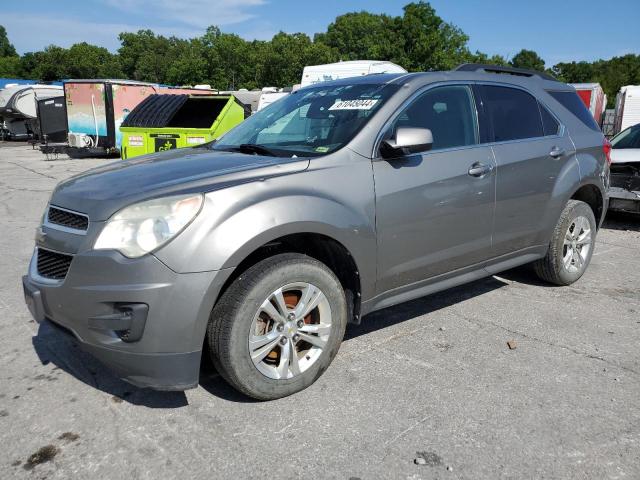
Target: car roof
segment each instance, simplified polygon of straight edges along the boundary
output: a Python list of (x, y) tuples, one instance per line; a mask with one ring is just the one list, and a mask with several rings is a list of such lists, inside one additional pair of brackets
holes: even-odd
[[(449, 81), (488, 82), (509, 84), (531, 89), (535, 89), (575, 91), (574, 88), (562, 82), (534, 75), (530, 76), (517, 75), (504, 73), (492, 73), (481, 71), (436, 71), (432, 72), (392, 73), (371, 74), (334, 80), (322, 83), (322, 85), (333, 86), (371, 84), (392, 84), (413, 86), (417, 88), (432, 83)], [(303, 88), (313, 87), (320, 84), (313, 84)]]

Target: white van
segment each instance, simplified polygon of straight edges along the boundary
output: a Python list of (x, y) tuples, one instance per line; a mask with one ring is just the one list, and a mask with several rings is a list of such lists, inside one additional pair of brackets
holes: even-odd
[(306, 66), (303, 71), (301, 86), (303, 87), (317, 83), (346, 78), (379, 73), (407, 73), (405, 69), (391, 62), (385, 61), (357, 60), (355, 61), (347, 61), (321, 65), (310, 66)]

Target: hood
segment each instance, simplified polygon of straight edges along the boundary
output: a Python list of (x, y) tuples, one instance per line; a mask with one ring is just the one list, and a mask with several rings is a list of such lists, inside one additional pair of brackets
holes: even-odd
[(623, 149), (619, 149), (613, 148), (611, 151), (611, 155), (612, 163), (640, 163), (640, 149), (633, 148)]
[(87, 214), (91, 221), (102, 221), (108, 219), (115, 212), (128, 205), (157, 197), (187, 193), (204, 193), (237, 183), (298, 172), (308, 168), (309, 159), (271, 157), (228, 152), (216, 151), (201, 147), (180, 149), (139, 157), (126, 161), (120, 161), (96, 168), (75, 176), (59, 184), (53, 192), (50, 203), (65, 208)]

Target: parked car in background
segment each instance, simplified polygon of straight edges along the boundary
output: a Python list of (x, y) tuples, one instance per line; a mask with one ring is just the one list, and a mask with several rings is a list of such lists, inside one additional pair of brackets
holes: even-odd
[(612, 147), (611, 156), (612, 161), (611, 168), (610, 209), (636, 213), (640, 213), (640, 123), (623, 130), (611, 140)]
[(569, 84), (575, 88), (578, 95), (585, 104), (599, 126), (602, 126), (603, 116), (607, 102), (607, 97), (599, 83), (577, 83), (575, 84)]
[(360, 323), (367, 313), (529, 263), (541, 278), (556, 285), (569, 285), (584, 275), (594, 250), (596, 234), (608, 205), (608, 144), (574, 89), (542, 73), (488, 65), (465, 65), (452, 72), (368, 75), (304, 87), (252, 116), (212, 144), (153, 154), (95, 169), (58, 184), (52, 195), (36, 237), (36, 247), (23, 285), (27, 304), (37, 322), (51, 321), (129, 382), (158, 389), (179, 390), (197, 386), (204, 342), (219, 372), (234, 387), (255, 399), (276, 399), (308, 387), (326, 370), (338, 351), (348, 322)]

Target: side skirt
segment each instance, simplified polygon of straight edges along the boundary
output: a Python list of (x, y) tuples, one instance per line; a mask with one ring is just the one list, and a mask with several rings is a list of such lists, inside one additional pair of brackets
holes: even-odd
[(546, 255), (548, 245), (542, 245), (527, 248), (477, 264), (391, 290), (380, 294), (362, 303), (362, 315), (391, 306), (402, 303), (487, 277), (512, 268), (532, 262)]

